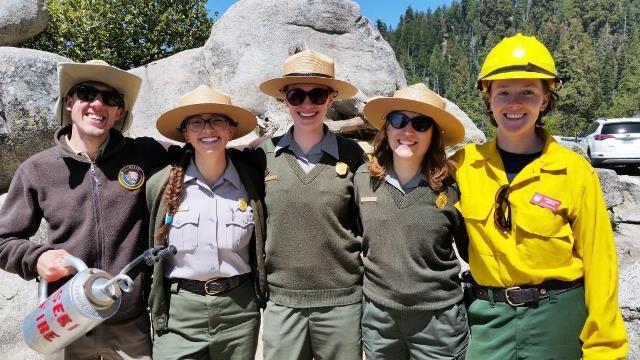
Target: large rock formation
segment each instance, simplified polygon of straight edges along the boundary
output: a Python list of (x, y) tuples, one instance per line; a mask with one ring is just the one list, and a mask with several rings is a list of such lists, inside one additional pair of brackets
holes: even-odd
[(0, 3), (0, 46), (12, 46), (20, 44), (38, 34), (46, 28), (49, 17), (44, 0), (3, 0)]
[(284, 60), (295, 50), (306, 48), (317, 50), (335, 58), (336, 76), (355, 84), (361, 90), (355, 99), (337, 102), (328, 116), (331, 120), (351, 119), (360, 115), (365, 99), (375, 95), (389, 95), (399, 87), (406, 85), (406, 80), (391, 48), (371, 22), (362, 16), (357, 2), (345, 0), (320, 1), (316, 0), (270, 1), (258, 0), (241, 0), (232, 6), (213, 26), (211, 36), (203, 48), (190, 51), (131, 70), (144, 78), (141, 96), (134, 110), (135, 121), (130, 133), (136, 135), (155, 133), (155, 120), (160, 113), (176, 104), (180, 95), (202, 83), (209, 83), (230, 94), (234, 103), (249, 109), (267, 121), (261, 123), (263, 130), (276, 133), (284, 131), (288, 126), (289, 117), (283, 105), (260, 92), (258, 86), (262, 81), (281, 75)]
[(53, 114), (55, 101), (57, 97), (57, 86), (56, 63), (70, 60), (54, 54), (35, 50), (6, 47), (0, 47), (0, 192), (5, 192), (18, 165), (29, 156), (52, 145), (53, 141), (53, 132), (59, 124), (55, 120)]

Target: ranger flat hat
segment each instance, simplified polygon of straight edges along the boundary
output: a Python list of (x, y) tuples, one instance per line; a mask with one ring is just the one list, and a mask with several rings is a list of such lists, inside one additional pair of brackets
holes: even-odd
[(184, 137), (180, 126), (183, 120), (190, 116), (207, 113), (220, 114), (228, 117), (238, 124), (233, 139), (238, 138), (247, 134), (256, 128), (257, 124), (257, 120), (255, 115), (246, 109), (232, 105), (229, 95), (206, 85), (200, 85), (195, 89), (187, 93), (180, 98), (178, 105), (162, 114), (156, 121), (156, 126), (159, 132), (164, 136), (170, 139), (180, 142), (184, 142)]
[(422, 83), (418, 83), (413, 85), (397, 90), (392, 97), (376, 97), (369, 100), (363, 109), (364, 115), (371, 125), (380, 130), (383, 126), (389, 113), (395, 111), (409, 111), (432, 117), (442, 132), (443, 141), (445, 145), (453, 145), (463, 140), (465, 133), (464, 127), (460, 121), (453, 115), (445, 110), (446, 106), (446, 101), (436, 93), (429, 89)]
[(325, 55), (315, 51), (309, 50), (305, 50), (291, 56), (285, 60), (283, 74), (283, 76), (268, 80), (262, 83), (259, 87), (261, 91), (270, 96), (281, 99), (283, 98), (282, 89), (288, 85), (305, 83), (322, 85), (330, 87), (337, 92), (336, 100), (350, 98), (357, 94), (358, 90), (356, 87), (345, 81), (336, 79), (333, 59)]

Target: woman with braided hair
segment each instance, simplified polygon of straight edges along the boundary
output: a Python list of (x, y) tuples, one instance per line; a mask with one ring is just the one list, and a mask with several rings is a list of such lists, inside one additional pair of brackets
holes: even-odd
[(215, 359), (253, 359), (256, 351), (260, 321), (259, 305), (263, 304), (266, 282), (262, 255), (264, 239), (264, 210), (260, 199), (263, 192), (263, 178), (254, 168), (239, 161), (225, 147), (230, 140), (245, 135), (256, 127), (256, 118), (251, 112), (231, 104), (228, 95), (203, 85), (182, 96), (178, 106), (161, 115), (156, 124), (160, 133), (168, 138), (185, 143), (183, 155), (177, 163), (167, 167), (152, 177), (147, 184), (147, 203), (151, 216), (150, 246), (161, 245), (174, 245), (178, 251), (175, 257), (156, 263), (149, 299), (152, 321), (156, 335), (153, 347), (154, 359), (208, 359), (215, 355)]

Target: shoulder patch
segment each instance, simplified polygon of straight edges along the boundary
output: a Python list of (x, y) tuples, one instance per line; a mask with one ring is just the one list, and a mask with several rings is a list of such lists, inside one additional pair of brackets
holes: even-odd
[(142, 168), (136, 165), (130, 164), (132, 165), (126, 165), (119, 170), (118, 175), (118, 181), (123, 188), (130, 190), (135, 190), (141, 187), (145, 181), (145, 177), (144, 172)]

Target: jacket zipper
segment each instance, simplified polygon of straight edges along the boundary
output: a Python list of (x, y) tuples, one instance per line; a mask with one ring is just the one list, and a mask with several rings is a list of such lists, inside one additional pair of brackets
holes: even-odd
[(96, 232), (97, 236), (96, 241), (96, 251), (97, 263), (100, 269), (104, 269), (103, 248), (104, 241), (103, 216), (100, 199), (99, 188), (101, 184), (99, 179), (96, 173), (96, 167), (95, 162), (92, 161), (90, 167), (90, 171), (92, 179), (92, 196), (94, 207), (94, 211), (96, 219)]

